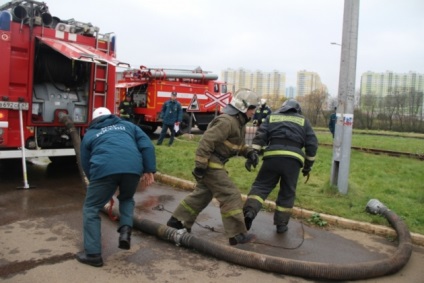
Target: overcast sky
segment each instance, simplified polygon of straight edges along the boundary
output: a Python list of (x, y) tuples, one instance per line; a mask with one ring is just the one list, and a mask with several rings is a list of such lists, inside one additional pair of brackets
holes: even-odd
[[(64, 20), (72, 18), (82, 22), (89, 22), (99, 27), (101, 32), (114, 32), (117, 37), (117, 56), (119, 60), (129, 63), (134, 67), (144, 66), (182, 67), (193, 68), (200, 65), (203, 70), (211, 71), (220, 75), (221, 71), (228, 68), (236, 69), (243, 68), (253, 71), (259, 70), (265, 72), (277, 70), (286, 74), (286, 86), (296, 86), (296, 71), (303, 70), (317, 72), (328, 87), (331, 95), (337, 96), (341, 50), (340, 46), (330, 44), (331, 41), (341, 43), (344, 1), (339, 0), (171, 0), (45, 0), (50, 9), (51, 14)], [(360, 74), (369, 70), (375, 72), (384, 72), (388, 70), (400, 73), (412, 71), (424, 74), (424, 0), (362, 0), (360, 4), (359, 31), (356, 86), (360, 84)]]

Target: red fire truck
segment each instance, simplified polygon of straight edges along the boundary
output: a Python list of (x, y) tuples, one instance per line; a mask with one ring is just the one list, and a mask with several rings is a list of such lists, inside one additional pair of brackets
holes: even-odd
[(74, 20), (62, 20), (51, 15), (47, 5), (43, 2), (28, 0), (24, 1), (14, 0), (0, 6), (0, 159), (14, 158), (29, 157), (47, 156), (51, 157), (75, 155), (69, 131), (58, 118), (64, 114), (69, 116), (81, 137), (91, 120), (91, 113), (95, 108), (103, 106), (112, 109), (115, 105), (115, 68), (120, 63), (115, 57), (115, 37), (113, 33), (101, 34), (98, 28), (89, 23), (78, 22)]
[(183, 110), (183, 120), (180, 126), (180, 131), (184, 133), (188, 131), (191, 127), (197, 125), (200, 130), (205, 130), (209, 123), (229, 101), (231, 93), (227, 92), (227, 83), (217, 81), (218, 76), (210, 72), (205, 72), (199, 67), (193, 70), (183, 69), (148, 68), (142, 65), (139, 69), (133, 69), (125, 71), (116, 86), (117, 90), (118, 103), (124, 99), (126, 94), (130, 94), (136, 106), (135, 113), (134, 122), (148, 132), (154, 132), (161, 124), (159, 117), (163, 104), (170, 98), (172, 92), (177, 92), (177, 99), (181, 103)]

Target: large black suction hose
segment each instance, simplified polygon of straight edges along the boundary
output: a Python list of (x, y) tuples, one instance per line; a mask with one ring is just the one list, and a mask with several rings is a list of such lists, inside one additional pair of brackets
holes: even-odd
[[(133, 227), (147, 234), (155, 235), (160, 238), (186, 247), (195, 249), (200, 252), (210, 255), (222, 260), (251, 268), (283, 274), (309, 278), (329, 280), (359, 280), (379, 277), (395, 273), (404, 267), (411, 256), (412, 250), (411, 236), (406, 225), (397, 215), (376, 199), (371, 199), (366, 206), (366, 211), (375, 214), (379, 214), (385, 217), (396, 231), (398, 236), (398, 247), (392, 256), (382, 260), (359, 263), (345, 264), (322, 263), (301, 261), (276, 257), (238, 249), (225, 245), (199, 238), (189, 233), (184, 229), (178, 230), (134, 215)], [(80, 138), (75, 129), (72, 121), (66, 115), (62, 115), (61, 120), (70, 130), (76, 153), (79, 167), (81, 167), (79, 152)], [(81, 177), (85, 186), (88, 182), (83, 172), (82, 168), (80, 168)], [(118, 216), (117, 206), (114, 206), (112, 211), (115, 216)], [(108, 209), (104, 208), (103, 211), (108, 214)]]
[(145, 219), (134, 217), (134, 227), (145, 233), (158, 236), (160, 238), (186, 247), (193, 248), (200, 252), (213, 256), (219, 259), (248, 267), (287, 275), (291, 275), (310, 278), (330, 280), (357, 280), (373, 278), (391, 274), (400, 270), (408, 261), (412, 252), (411, 236), (404, 222), (394, 213), (377, 200), (371, 200), (367, 205), (367, 211), (385, 216), (389, 222), (397, 232), (399, 244), (395, 253), (388, 258), (380, 260), (360, 263), (344, 264), (340, 264), (309, 262), (276, 257), (238, 249), (233, 247), (206, 240), (192, 235), (184, 230), (177, 230), (155, 222)]
[(79, 172), (82, 180), (83, 187), (86, 188), (88, 181), (85, 175), (81, 164), (80, 149), (81, 139), (79, 134), (73, 123), (72, 119), (65, 113), (63, 112), (59, 112), (58, 117), (59, 115), (59, 121), (65, 125), (69, 131), (73, 145), (75, 151), (78, 167)]

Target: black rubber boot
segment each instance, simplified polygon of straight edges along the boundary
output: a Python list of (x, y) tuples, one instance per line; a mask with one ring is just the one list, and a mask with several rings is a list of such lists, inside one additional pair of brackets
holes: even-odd
[(277, 233), (281, 234), (286, 232), (288, 230), (288, 226), (283, 224), (281, 225), (276, 225), (276, 229)]
[(167, 224), (168, 227), (174, 228), (178, 230), (183, 229), (185, 228), (189, 234), (191, 232), (191, 228), (188, 228), (183, 225), (183, 223), (176, 218), (172, 216), (171, 217), (168, 221)]
[(254, 234), (242, 233), (230, 238), (229, 239), (229, 244), (232, 245), (243, 244), (255, 241), (256, 240), (256, 236)]
[(121, 249), (129, 250), (130, 248), (131, 237), (132, 227), (128, 226), (129, 225), (125, 225), (121, 227), (120, 228), (118, 231), (120, 233), (119, 240), (119, 246), (117, 246)]
[(168, 221), (167, 224), (168, 227), (176, 228), (175, 229), (179, 230), (184, 228), (184, 227), (181, 221), (180, 221), (176, 218), (172, 216), (171, 217)]
[(252, 225), (253, 221), (255, 217), (254, 212), (249, 210), (245, 210), (244, 213), (244, 218), (246, 229), (249, 231)]
[(277, 217), (276, 213), (275, 216), (274, 221), (277, 223), (273, 223), (276, 225), (276, 232), (279, 234), (285, 233), (288, 229), (288, 224), (290, 220), (291, 213), (286, 211), (286, 212), (279, 213), (278, 219), (278, 223), (277, 221)]
[(101, 267), (103, 266), (103, 262), (102, 258), (100, 254), (87, 254), (84, 252), (78, 252), (75, 256), (77, 260), (78, 261), (84, 264), (85, 264), (96, 267)]

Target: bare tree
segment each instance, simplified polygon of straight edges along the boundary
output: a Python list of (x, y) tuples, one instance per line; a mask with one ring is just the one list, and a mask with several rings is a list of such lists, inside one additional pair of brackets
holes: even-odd
[(372, 129), (374, 117), (374, 113), (376, 106), (377, 102), (377, 98), (375, 95), (371, 94), (366, 94), (362, 100), (362, 109), (365, 114), (365, 119), (364, 123), (366, 128), (368, 129)]
[(421, 111), (421, 117), (422, 117), (423, 95), (423, 93), (421, 92), (416, 91), (415, 88), (410, 88), (408, 92), (408, 104), (409, 112), (408, 114), (410, 122), (411, 129), (412, 131), (416, 131), (420, 128), (419, 126), (422, 122), (422, 118), (420, 121), (420, 109)]

